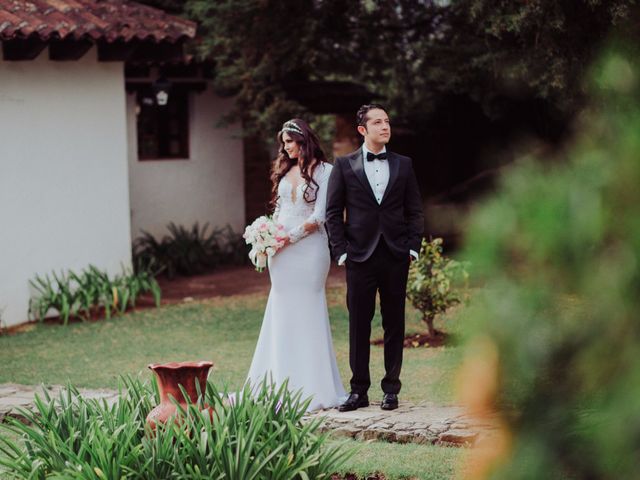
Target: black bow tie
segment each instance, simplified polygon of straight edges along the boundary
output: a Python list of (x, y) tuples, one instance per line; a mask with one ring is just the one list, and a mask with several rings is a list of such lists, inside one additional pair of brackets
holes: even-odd
[(375, 154), (371, 152), (367, 152), (367, 161), (372, 161), (376, 159), (381, 160), (386, 160), (387, 158), (387, 154), (386, 152), (382, 152), (378, 154)]

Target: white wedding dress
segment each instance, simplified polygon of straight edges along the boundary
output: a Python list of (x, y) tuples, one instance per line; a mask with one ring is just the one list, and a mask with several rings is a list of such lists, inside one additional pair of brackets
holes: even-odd
[[(258, 384), (267, 376), (279, 385), (287, 378), (289, 391), (303, 390), (303, 398), (313, 397), (308, 410), (334, 407), (344, 400), (345, 392), (338, 371), (329, 322), (325, 291), (325, 285), (330, 265), (330, 256), (326, 232), (324, 227), (328, 178), (332, 167), (329, 163), (321, 163), (315, 170), (313, 177), (318, 186), (316, 198), (315, 202), (309, 203), (303, 198), (305, 185), (301, 184), (294, 190), (293, 185), (284, 177), (277, 186), (279, 199), (274, 217), (277, 222), (283, 225), (295, 242), (286, 247), (270, 259), (268, 267), (271, 281), (271, 288), (258, 341), (247, 379), (253, 387)], [(306, 234), (302, 225), (314, 222), (320, 227), (311, 234)]]

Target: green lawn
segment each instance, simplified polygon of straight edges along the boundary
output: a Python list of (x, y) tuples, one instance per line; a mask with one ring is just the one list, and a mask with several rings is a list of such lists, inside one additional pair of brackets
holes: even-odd
[(427, 445), (407, 444), (395, 444), (383, 442), (359, 442), (352, 440), (345, 443), (349, 447), (358, 447), (358, 453), (341, 469), (339, 473), (353, 473), (362, 478), (374, 473), (382, 473), (386, 480), (404, 479), (441, 480), (455, 478), (461, 467), (468, 450)]
[[(0, 383), (9, 382), (28, 384), (64, 384), (68, 382), (80, 387), (115, 387), (120, 374), (149, 375), (146, 365), (156, 362), (208, 359), (215, 363), (210, 380), (234, 389), (241, 386), (248, 370), (259, 331), (266, 299), (263, 295), (250, 295), (171, 306), (131, 313), (118, 318), (87, 323), (76, 323), (64, 327), (57, 325), (38, 325), (32, 330), (14, 335), (0, 336)], [(438, 349), (406, 349), (405, 354), (401, 398), (415, 402), (423, 400), (446, 402), (453, 400), (450, 377), (460, 360), (458, 348), (446, 347)], [(348, 322), (346, 308), (342, 305), (343, 291), (334, 289), (329, 291), (330, 315), (335, 347), (341, 374), (346, 387), (349, 379), (348, 354)], [(383, 375), (382, 347), (372, 346), (372, 398), (380, 395), (378, 384)], [(422, 327), (415, 312), (409, 311), (407, 331), (420, 331)], [(373, 336), (381, 336), (380, 318), (376, 316)], [(456, 331), (458, 327), (454, 319), (448, 322), (448, 329)]]
[[(116, 387), (119, 375), (126, 374), (149, 376), (148, 363), (208, 359), (216, 363), (209, 379), (234, 390), (243, 384), (257, 339), (266, 299), (265, 295), (248, 295), (177, 305), (131, 313), (118, 318), (87, 323), (77, 323), (64, 327), (56, 325), (37, 325), (29, 331), (14, 335), (0, 336), (0, 383), (9, 382), (27, 384), (64, 384), (68, 382), (80, 387)], [(372, 443), (363, 445), (362, 451), (345, 466), (345, 470), (363, 475), (380, 470), (389, 478), (450, 479), (465, 451), (441, 447)], [(426, 400), (441, 403), (453, 403), (452, 376), (461, 359), (460, 347), (451, 346), (437, 349), (406, 349), (404, 358), (402, 399), (417, 402)], [(328, 293), (333, 336), (340, 370), (346, 388), (349, 380), (348, 353), (348, 321), (343, 289), (332, 289)], [(383, 373), (382, 347), (372, 347), (372, 386), (370, 394), (375, 401), (381, 394), (378, 385)], [(409, 310), (407, 332), (423, 331), (416, 311)], [(455, 333), (460, 330), (454, 316), (447, 320), (446, 330)], [(374, 320), (374, 337), (382, 335), (379, 315)]]

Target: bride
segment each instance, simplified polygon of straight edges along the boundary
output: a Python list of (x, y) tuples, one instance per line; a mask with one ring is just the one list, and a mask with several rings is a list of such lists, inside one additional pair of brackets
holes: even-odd
[(286, 121), (278, 134), (279, 152), (271, 170), (272, 194), (271, 204), (274, 208), (274, 220), (285, 227), (288, 234), (284, 247), (269, 260), (271, 288), (258, 341), (247, 379), (254, 386), (268, 376), (278, 385), (288, 378), (288, 388), (292, 391), (302, 390), (303, 398), (312, 397), (308, 410), (333, 407), (339, 404), (345, 392), (338, 372), (329, 323), (325, 292), (325, 286), (330, 264), (330, 256), (326, 232), (324, 228), (328, 179), (332, 166), (328, 163), (319, 143), (318, 137), (302, 119)]

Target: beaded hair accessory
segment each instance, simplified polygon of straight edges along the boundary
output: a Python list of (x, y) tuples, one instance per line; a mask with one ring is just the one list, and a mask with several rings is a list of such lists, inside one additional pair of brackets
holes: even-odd
[(282, 128), (282, 132), (286, 132), (288, 131), (296, 133), (303, 136), (303, 132), (297, 124), (292, 121), (288, 121), (286, 122), (285, 122)]

